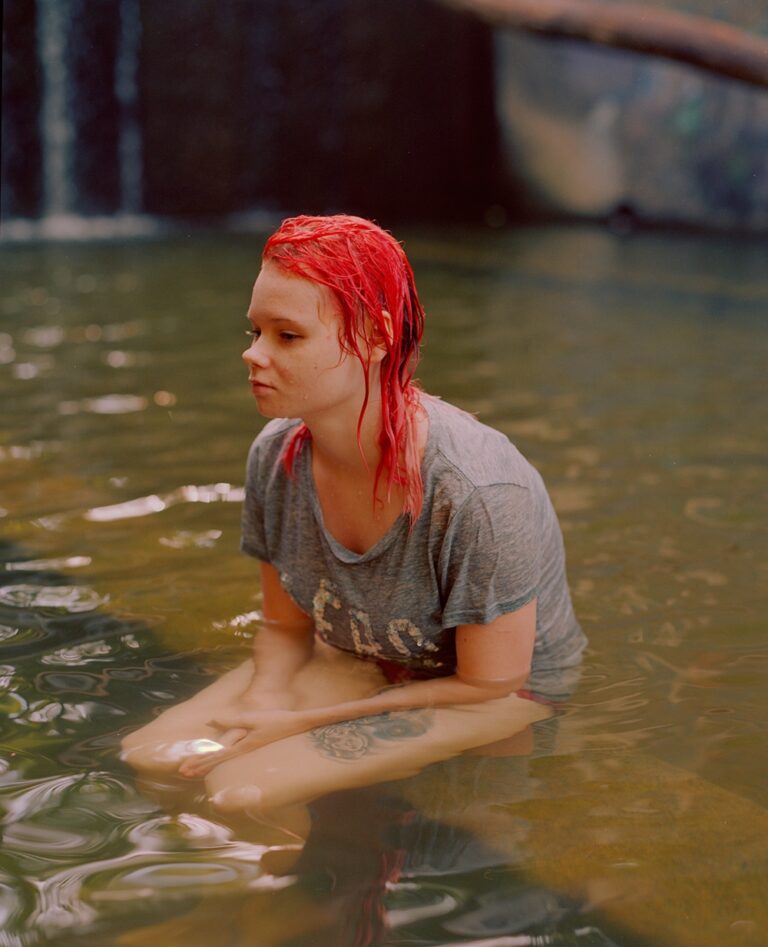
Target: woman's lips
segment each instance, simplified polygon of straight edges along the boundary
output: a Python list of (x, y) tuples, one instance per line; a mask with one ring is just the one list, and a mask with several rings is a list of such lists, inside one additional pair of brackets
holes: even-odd
[(262, 398), (266, 395), (275, 390), (271, 385), (265, 385), (263, 381), (251, 381), (251, 394), (256, 398)]

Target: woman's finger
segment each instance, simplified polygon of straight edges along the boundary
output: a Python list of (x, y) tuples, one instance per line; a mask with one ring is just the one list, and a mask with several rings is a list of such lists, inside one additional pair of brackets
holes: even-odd
[(179, 769), (179, 773), (183, 776), (190, 778), (198, 778), (204, 776), (216, 766), (229, 759), (239, 755), (239, 751), (235, 747), (200, 757), (189, 757), (182, 764)]
[(249, 728), (249, 719), (247, 715), (241, 714), (228, 715), (224, 714), (217, 716), (208, 722), (209, 726), (229, 730), (233, 729), (246, 730)]
[(245, 728), (239, 727), (232, 727), (225, 730), (218, 738), (218, 742), (227, 748), (233, 746), (247, 735), (249, 731)]
[(197, 752), (186, 757), (179, 766), (179, 771), (181, 775), (193, 778), (207, 774), (214, 766), (240, 751), (236, 750), (232, 752), (233, 748), (250, 732), (243, 728), (232, 728), (223, 732), (215, 742), (222, 748), (214, 751)]

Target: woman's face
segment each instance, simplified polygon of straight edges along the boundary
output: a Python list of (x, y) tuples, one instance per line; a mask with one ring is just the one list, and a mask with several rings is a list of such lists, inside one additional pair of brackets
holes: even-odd
[(341, 324), (332, 293), (325, 287), (285, 272), (276, 265), (268, 262), (263, 267), (254, 285), (248, 313), (250, 344), (243, 354), (252, 390), (260, 413), (267, 417), (301, 418), (306, 422), (330, 412), (351, 411), (356, 420), (361, 408), (365, 389), (364, 370), (357, 357), (344, 352), (339, 339)]

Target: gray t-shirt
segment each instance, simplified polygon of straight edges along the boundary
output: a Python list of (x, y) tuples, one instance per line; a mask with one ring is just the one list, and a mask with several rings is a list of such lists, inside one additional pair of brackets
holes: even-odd
[(272, 565), (278, 572), (284, 589), (304, 612), (313, 617), (317, 633), (329, 644), (369, 660), (383, 659), (438, 676), (455, 671), (455, 627), (461, 624), (486, 624), (537, 597), (537, 630), (533, 663), (535, 672), (572, 666), (578, 662), (586, 640), (574, 616), (566, 579), (564, 551), (559, 525), (541, 477), (504, 435), (436, 398), (422, 398), (430, 420), (423, 464), (424, 509), (410, 532), (408, 518), (402, 514), (383, 537), (363, 555), (347, 550), (325, 529), (311, 471), (311, 442), (306, 443), (297, 457), (292, 477), (287, 476), (281, 460), (286, 437), (298, 421), (278, 419), (269, 422), (253, 443), (248, 458), (241, 548), (247, 553)]

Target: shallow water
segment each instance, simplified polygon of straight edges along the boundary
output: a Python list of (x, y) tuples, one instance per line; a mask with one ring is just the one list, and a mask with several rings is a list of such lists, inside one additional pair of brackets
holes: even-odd
[[(259, 425), (240, 360), (245, 309), (260, 245), (255, 237), (203, 235), (125, 244), (28, 246), (4, 248), (0, 368), (0, 518), (4, 566), (0, 572), (0, 797), (4, 810), (0, 881), (0, 944), (325, 944), (449, 944), (506, 936), (506, 943), (758, 945), (768, 941), (764, 841), (768, 831), (765, 724), (768, 707), (768, 545), (766, 541), (768, 294), (764, 244), (712, 238), (644, 235), (621, 239), (599, 231), (544, 228), (505, 234), (413, 234), (406, 240), (430, 319), (421, 377), (426, 387), (505, 431), (543, 472), (562, 520), (576, 608), (591, 642), (581, 682), (544, 755), (504, 763), (466, 759), (432, 769), (382, 794), (363, 792), (322, 802), (315, 813), (319, 829), (298, 877), (273, 874), (261, 862), (266, 847), (187, 807), (168, 812), (142, 793), (116, 755), (118, 736), (199, 687), (247, 652), (248, 616), (259, 604), (253, 564), (237, 552), (244, 453)], [(474, 785), (499, 786), (496, 816), (480, 825), (472, 816)], [(384, 883), (380, 861), (400, 851), (400, 880)]]

